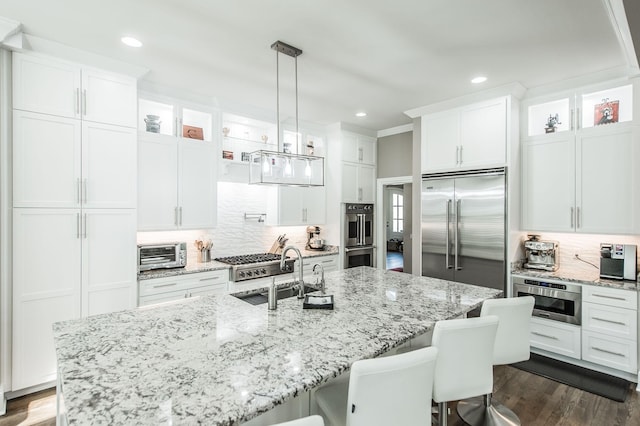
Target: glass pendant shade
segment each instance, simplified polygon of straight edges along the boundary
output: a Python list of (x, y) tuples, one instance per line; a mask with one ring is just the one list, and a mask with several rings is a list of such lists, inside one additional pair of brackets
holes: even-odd
[(291, 154), (273, 151), (260, 150), (250, 153), (250, 184), (257, 184), (285, 185), (294, 186), (324, 186), (324, 158), (322, 157)]

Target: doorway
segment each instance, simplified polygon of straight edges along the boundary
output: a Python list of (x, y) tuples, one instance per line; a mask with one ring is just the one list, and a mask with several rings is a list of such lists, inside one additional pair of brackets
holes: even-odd
[(377, 235), (377, 263), (381, 269), (412, 273), (411, 256), (412, 182), (412, 178), (408, 177), (378, 179), (378, 204), (376, 208), (376, 214), (378, 218)]

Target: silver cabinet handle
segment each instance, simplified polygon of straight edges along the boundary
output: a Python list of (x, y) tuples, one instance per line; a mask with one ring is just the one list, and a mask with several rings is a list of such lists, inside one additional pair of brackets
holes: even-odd
[(87, 239), (87, 215), (85, 212), (83, 219), (83, 238)]
[(577, 207), (576, 210), (576, 228), (580, 228), (581, 227), (580, 220), (580, 215), (581, 217), (580, 211), (580, 207)]
[(76, 216), (76, 224), (77, 238), (80, 239), (80, 226), (81, 228), (80, 221), (80, 213), (77, 213)]
[(459, 151), (460, 152), (459, 157), (460, 157), (459, 164), (462, 165), (463, 163), (463, 145), (461, 145)]
[(574, 228), (574, 207), (571, 207), (570, 210), (570, 227), (573, 228)]
[(362, 162), (363, 160), (363, 148), (358, 148), (358, 153), (359, 151), (358, 156), (359, 162)]
[(82, 184), (83, 188), (82, 187), (83, 197), (82, 202), (86, 203), (88, 201), (87, 194), (87, 180), (86, 178), (82, 180)]
[(159, 288), (175, 286), (178, 284), (174, 282), (174, 283), (163, 284), (155, 285), (154, 284), (153, 288)]
[(535, 335), (543, 337), (548, 338), (555, 340), (560, 340), (557, 337), (543, 334), (542, 333), (534, 332), (532, 331), (531, 333)]
[(183, 220), (183, 216), (182, 207), (179, 207), (179, 225), (182, 226)]
[(592, 317), (592, 319), (604, 322), (620, 325), (626, 326), (628, 324), (624, 323), (625, 322), (611, 320), (597, 317)]
[(362, 188), (358, 188), (358, 201), (362, 201), (363, 197), (363, 192)]
[(199, 279), (200, 282), (209, 281), (213, 281), (221, 279), (221, 277), (212, 277), (208, 278), (203, 278)]
[(622, 357), (626, 357), (626, 355), (621, 353), (615, 352), (600, 348), (596, 347), (591, 347), (591, 349), (605, 353), (613, 355)]
[(599, 297), (616, 300), (624, 301), (628, 300), (626, 298), (613, 296), (606, 295), (600, 294), (595, 294), (594, 292), (593, 297)]
[(174, 207), (174, 222), (175, 226), (177, 226), (179, 225), (178, 220), (178, 206)]
[(455, 155), (456, 165), (460, 164), (459, 163), (459, 151), (460, 147), (458, 146), (456, 146), (456, 153)]
[(578, 129), (582, 128), (582, 120), (580, 112), (580, 107), (576, 108), (576, 129)]
[(463, 270), (458, 264), (459, 238), (459, 218), (461, 206), (461, 200), (457, 200), (456, 203), (455, 216), (454, 214), (455, 219), (454, 240), (454, 248), (455, 252), (454, 263), (455, 270)]
[(78, 88), (76, 88), (76, 95), (75, 110), (76, 114), (80, 114), (80, 89)]
[(76, 194), (77, 202), (79, 205), (82, 201), (81, 188), (81, 179), (79, 178), (77, 178), (77, 182), (76, 186), (77, 186), (76, 190)]
[(445, 245), (446, 243), (445, 252), (445, 265), (447, 269), (453, 269), (449, 262), (450, 242), (450, 208), (452, 200), (446, 200), (446, 232)]
[(87, 112), (87, 92), (85, 88), (83, 91), (83, 93), (82, 110), (84, 115), (86, 116)]

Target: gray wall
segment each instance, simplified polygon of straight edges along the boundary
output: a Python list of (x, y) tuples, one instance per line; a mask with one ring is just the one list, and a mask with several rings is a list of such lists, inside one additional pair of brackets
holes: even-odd
[(405, 176), (412, 176), (412, 154), (413, 132), (406, 132), (379, 138), (377, 141), (377, 178), (383, 178)]

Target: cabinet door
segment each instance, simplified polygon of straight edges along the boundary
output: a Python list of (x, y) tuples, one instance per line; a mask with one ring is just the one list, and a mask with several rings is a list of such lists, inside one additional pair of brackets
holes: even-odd
[(364, 165), (360, 165), (358, 169), (358, 185), (359, 189), (358, 196), (358, 201), (363, 202), (374, 202), (375, 198), (375, 193), (376, 171), (375, 167), (371, 166)]
[(632, 129), (626, 126), (622, 129), (623, 123), (618, 126), (604, 129), (600, 128), (587, 129), (580, 132), (577, 141), (577, 182), (576, 205), (578, 209), (576, 223), (578, 232), (591, 233), (636, 234), (638, 230), (638, 216), (637, 166), (638, 150), (633, 141)]
[(458, 166), (458, 153), (460, 137), (460, 130), (459, 115), (458, 111), (451, 111), (422, 117), (422, 133), (421, 137), (422, 143), (422, 172), (428, 172), (446, 169), (451, 169)]
[(303, 188), (303, 207), (305, 210), (304, 214), (305, 224), (314, 225), (320, 225), (326, 223), (326, 194), (325, 187), (310, 187), (308, 188)]
[(82, 131), (82, 195), (84, 207), (99, 208), (135, 208), (137, 200), (136, 182), (137, 178), (137, 145), (136, 141), (137, 133), (135, 129), (98, 123), (83, 122)]
[(525, 142), (523, 149), (523, 156), (522, 185), (523, 189), (522, 214), (523, 228), (532, 231), (549, 231), (570, 232), (574, 230), (575, 222), (575, 175), (574, 140), (572, 135), (563, 137), (559, 135), (552, 138), (537, 139)]
[(342, 149), (342, 161), (357, 163), (360, 161), (359, 159), (358, 140), (357, 135), (353, 134), (342, 132), (340, 140)]
[(81, 153), (81, 124), (78, 120), (20, 111), (14, 111), (13, 124), (13, 188), (14, 207), (78, 207), (80, 202)]
[(178, 185), (177, 181), (178, 171), (177, 143), (175, 137), (160, 135), (145, 135), (139, 137), (138, 146), (138, 230), (143, 231), (177, 229), (177, 197)]
[(359, 165), (352, 163), (345, 163), (343, 162), (341, 166), (342, 174), (341, 189), (343, 202), (358, 202), (359, 189), (357, 179), (358, 181), (358, 171)]
[(80, 214), (78, 209), (23, 209), (15, 208), (13, 212), (13, 298), (12, 389), (17, 390), (55, 380), (56, 374), (56, 360), (53, 341), (52, 326), (54, 322), (80, 318), (81, 263)]
[(181, 229), (205, 229), (215, 227), (217, 212), (217, 191), (215, 145), (211, 143), (200, 141), (193, 141), (184, 139), (179, 141), (179, 183), (178, 204), (180, 209), (179, 214), (179, 225)]
[(83, 278), (82, 295), (82, 311), (83, 316), (100, 314), (134, 308), (136, 304), (137, 272), (136, 261), (136, 214), (134, 209), (87, 209), (83, 211), (82, 236), (82, 274)]
[(84, 68), (82, 72), (82, 116), (83, 120), (124, 126), (132, 128), (136, 128), (137, 104), (137, 91), (135, 79), (120, 75), (92, 69)]
[(479, 104), (463, 109), (460, 113), (460, 141), (459, 166), (466, 168), (483, 167), (504, 165), (506, 161), (506, 100), (502, 98), (490, 102)]
[(358, 136), (358, 158), (360, 163), (372, 165), (376, 165), (376, 141), (374, 138), (370, 138), (362, 136)]
[(295, 187), (278, 187), (275, 195), (271, 201), (277, 205), (274, 206), (277, 221), (274, 225), (286, 226), (289, 225), (300, 225), (305, 223), (304, 200), (304, 192), (309, 188)]
[(13, 108), (21, 110), (39, 112), (63, 117), (74, 118), (80, 118), (80, 87), (81, 79), (80, 68), (74, 64), (29, 54), (13, 53)]

